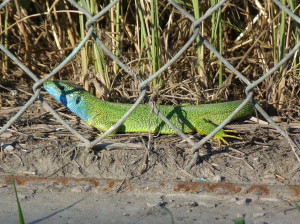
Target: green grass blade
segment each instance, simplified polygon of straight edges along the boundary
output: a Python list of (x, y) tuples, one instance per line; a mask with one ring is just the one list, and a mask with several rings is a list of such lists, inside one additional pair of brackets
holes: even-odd
[(300, 212), (300, 206), (295, 200), (294, 203), (299, 212)]
[[(158, 4), (157, 0), (151, 0), (151, 20), (152, 24), (151, 29), (152, 43), (151, 47), (152, 53), (152, 73), (155, 73), (160, 67), (160, 56), (159, 58), (160, 52), (159, 30), (159, 25), (158, 8)], [(155, 90), (156, 88), (160, 86), (162, 81), (161, 77), (159, 77), (153, 80), (153, 86)]]
[[(300, 60), (299, 51), (297, 56), (296, 54), (295, 57), (293, 61), (293, 75), (296, 77), (298, 73), (297, 72), (297, 65), (299, 64)], [(298, 23), (294, 22), (293, 27), (295, 39), (295, 41), (297, 44), (300, 40), (299, 26)], [(293, 0), (289, 0), (289, 4), (291, 8), (292, 11), (295, 12), (299, 6), (300, 2), (297, 2)]]
[(145, 24), (144, 17), (145, 16), (141, 5), (139, 1), (137, 1), (138, 11), (139, 18), (140, 22), (141, 30), (140, 28), (141, 32), (141, 48), (142, 50), (145, 44), (145, 46), (146, 50), (148, 59), (152, 58), (151, 57), (151, 52), (149, 51), (149, 47), (147, 39), (147, 32)]
[(245, 220), (243, 219), (244, 220), (239, 220), (234, 223), (235, 224), (245, 224)]
[[(202, 85), (202, 86), (206, 88), (208, 85), (207, 78), (204, 71), (204, 54), (203, 47), (201, 44), (200, 38), (197, 38), (196, 40), (198, 64), (197, 62), (197, 70), (200, 78), (200, 82)], [(199, 0), (193, 0), (192, 3), (193, 3), (194, 15), (196, 19), (199, 19), (201, 14), (200, 10)], [(203, 36), (203, 26), (204, 25), (200, 24), (200, 32)]]
[[(87, 83), (88, 75), (88, 68), (89, 60), (88, 53), (90, 48), (90, 44), (87, 42), (85, 46), (80, 50), (81, 58), (81, 69), (82, 67), (81, 81), (83, 84), (86, 89), (88, 86), (88, 81)], [(85, 35), (85, 28), (84, 15), (80, 14), (79, 14), (79, 29), (81, 40), (84, 39)], [(82, 1), (77, 2), (83, 6), (83, 8), (88, 8), (87, 3), (85, 0), (80, 0)]]
[[(282, 9), (281, 15), (280, 30), (279, 35), (280, 41), (280, 45), (279, 50), (280, 48), (279, 56), (279, 60), (281, 60), (285, 55), (285, 51), (286, 31), (286, 22), (285, 24), (286, 16), (286, 12), (283, 10)], [(283, 67), (280, 67), (280, 75), (282, 75)], [(280, 2), (282, 2), (282, 4), (286, 5), (286, 1), (284, 0)]]
[[(221, 15), (221, 9), (219, 9), (218, 11), (218, 31), (219, 29), (218, 42), (219, 46), (218, 47), (219, 52), (222, 56), (223, 50), (223, 42), (222, 44), (223, 34), (222, 24), (221, 21), (219, 19), (221, 17), (220, 13)], [(219, 88), (221, 88), (223, 83), (223, 64), (220, 60), (219, 64), (220, 68), (219, 69)]]
[(19, 202), (18, 194), (15, 182), (15, 179), (13, 175), (12, 178), (12, 183), (14, 191), (16, 198), (18, 209), (19, 223), (21, 224), (25, 224), (25, 222), (23, 214), (21, 207), (20, 200)]

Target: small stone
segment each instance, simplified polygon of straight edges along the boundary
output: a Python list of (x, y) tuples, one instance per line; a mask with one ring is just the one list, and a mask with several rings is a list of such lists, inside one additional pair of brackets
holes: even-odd
[(229, 199), (229, 202), (236, 202), (240, 199), (236, 198), (233, 198)]
[(237, 199), (236, 204), (241, 205), (247, 205), (251, 203), (252, 201), (252, 199), (248, 198), (244, 199), (246, 200), (238, 200)]
[(161, 203), (165, 203), (161, 200), (161, 197), (150, 197), (152, 198), (148, 197), (150, 198), (146, 198), (146, 203), (148, 207), (152, 207), (161, 205)]
[(248, 198), (245, 199), (245, 204), (250, 204), (252, 201), (252, 199)]
[(238, 219), (240, 219), (245, 218), (245, 214), (238, 213), (237, 215), (236, 215)]
[(255, 218), (261, 217), (265, 216), (265, 213), (263, 212), (256, 212), (258, 213), (253, 213), (252, 217), (253, 216)]
[(161, 206), (157, 205), (157, 206), (152, 207), (148, 209), (147, 214), (148, 215), (149, 215), (160, 216), (158, 217), (166, 215), (168, 213), (167, 209)]
[(17, 96), (18, 95), (18, 91), (16, 90), (11, 90), (9, 94), (12, 96)]
[(72, 192), (78, 193), (83, 191), (82, 190), (81, 187), (74, 187), (69, 190)]
[(158, 205), (160, 203), (152, 202), (153, 203), (147, 202), (146, 205), (147, 203), (147, 207), (153, 207)]
[(184, 203), (184, 205), (190, 207), (194, 207), (198, 206), (198, 203), (195, 201), (188, 201)]
[(198, 202), (198, 206), (200, 206), (210, 208), (215, 208), (216, 206), (216, 204), (204, 202)]
[(91, 190), (91, 186), (83, 186), (83, 189), (82, 190), (86, 192), (90, 191)]
[(124, 213), (121, 215), (126, 216), (130, 216), (130, 214), (128, 213)]
[(177, 219), (176, 217), (177, 221), (181, 221), (184, 220), (185, 217), (177, 217)]
[(8, 144), (1, 144), (1, 147), (4, 153), (6, 153), (11, 154), (14, 150), (15, 149), (12, 145)]
[(173, 203), (168, 206), (170, 208), (177, 208), (181, 207), (181, 205), (176, 203)]
[(216, 175), (211, 178), (211, 182), (216, 183), (220, 183), (222, 181), (222, 177), (218, 175)]
[(165, 207), (168, 203), (163, 201), (161, 203), (160, 201), (158, 205), (162, 207)]
[(18, 193), (18, 196), (19, 200), (26, 199), (27, 199), (27, 195), (20, 193)]

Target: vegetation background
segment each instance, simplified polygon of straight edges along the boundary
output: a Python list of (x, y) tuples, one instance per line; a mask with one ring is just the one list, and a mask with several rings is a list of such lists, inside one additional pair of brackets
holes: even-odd
[[(273, 1), (245, 0), (240, 1), (232, 0), (222, 6), (201, 24), (201, 35), (207, 40), (236, 68), (251, 81), (255, 81), (280, 61), (295, 44), (299, 42), (299, 25), (275, 5)], [(156, 71), (177, 53), (192, 35), (192, 22), (165, 0), (122, 0), (94, 24), (96, 30), (105, 44), (126, 64), (135, 72), (145, 79)], [(15, 0), (6, 5), (0, 12), (0, 41), (29, 68), (40, 77), (44, 77), (66, 58), (85, 35), (85, 16), (65, 0), (58, 1), (42, 0)], [(207, 48), (200, 45), (198, 40), (165, 72), (151, 83), (149, 90), (152, 98), (159, 104), (200, 103), (238, 99), (245, 97), (244, 92), (246, 85), (221, 63)], [(90, 40), (77, 56), (55, 75), (55, 79), (64, 79), (80, 81), (87, 89), (101, 98), (117, 102), (134, 102), (138, 95), (138, 83), (121, 69)], [(255, 89), (255, 97), (271, 115), (277, 112), (287, 121), (299, 121), (300, 113), (300, 91), (299, 64), (299, 50), (287, 63)], [(0, 86), (4, 91), (8, 88), (18, 88), (23, 85), (30, 87), (35, 83), (2, 52), (0, 56), (1, 69)], [(204, 14), (217, 0), (198, 1), (194, 0), (176, 0), (184, 9), (197, 18)], [(111, 2), (107, 0), (80, 0), (79, 4), (94, 15)], [(16, 96), (14, 102), (1, 98), (2, 107), (15, 107), (29, 97), (25, 94)], [(299, 16), (299, 1), (281, 0), (289, 9)]]

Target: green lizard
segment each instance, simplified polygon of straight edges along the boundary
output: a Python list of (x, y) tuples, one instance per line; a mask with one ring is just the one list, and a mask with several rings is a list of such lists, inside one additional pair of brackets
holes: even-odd
[[(108, 102), (100, 99), (86, 91), (82, 87), (67, 81), (48, 81), (43, 84), (47, 92), (64, 105), (88, 124), (102, 131), (106, 131), (122, 117), (132, 105), (130, 104)], [(198, 133), (202, 135), (207, 135), (212, 131), (222, 122), (243, 102), (239, 100), (222, 103), (197, 105), (180, 105), (176, 106), (166, 105), (157, 105), (158, 108), (174, 125), (185, 133)], [(143, 104), (138, 107), (117, 130), (116, 133), (136, 132), (141, 133), (150, 133), (173, 134), (176, 132), (163, 122), (158, 115), (152, 112), (149, 105)], [(221, 141), (228, 145), (228, 142), (223, 138), (233, 138), (243, 140), (236, 136), (227, 134), (226, 132), (236, 132), (231, 130), (221, 130), (215, 134), (214, 139), (218, 140), (220, 146)], [(237, 119), (252, 114), (254, 110), (252, 104), (248, 103), (233, 119)]]

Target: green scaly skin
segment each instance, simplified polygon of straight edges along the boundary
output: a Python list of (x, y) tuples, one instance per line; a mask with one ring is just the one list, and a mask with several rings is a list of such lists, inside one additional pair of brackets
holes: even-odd
[[(106, 131), (122, 117), (132, 105), (130, 104), (114, 103), (101, 100), (83, 89), (82, 87), (67, 81), (48, 81), (43, 84), (47, 92), (64, 105), (88, 124), (102, 131)], [(176, 106), (162, 105), (157, 105), (158, 108), (174, 125), (185, 133), (198, 133), (202, 135), (207, 135), (212, 131), (222, 122), (243, 102), (239, 100), (222, 103), (197, 105), (180, 105)], [(160, 117), (152, 112), (149, 105), (139, 105), (136, 109), (118, 129), (115, 133), (125, 133), (129, 132), (148, 133), (175, 134), (175, 131), (163, 122)], [(223, 138), (228, 138), (242, 139), (236, 136), (227, 134), (226, 132), (236, 132), (229, 130), (220, 130), (213, 138), (219, 141), (219, 145), (222, 140), (225, 144), (229, 143)], [(252, 114), (254, 110), (252, 104), (248, 103), (234, 118), (233, 120)]]

